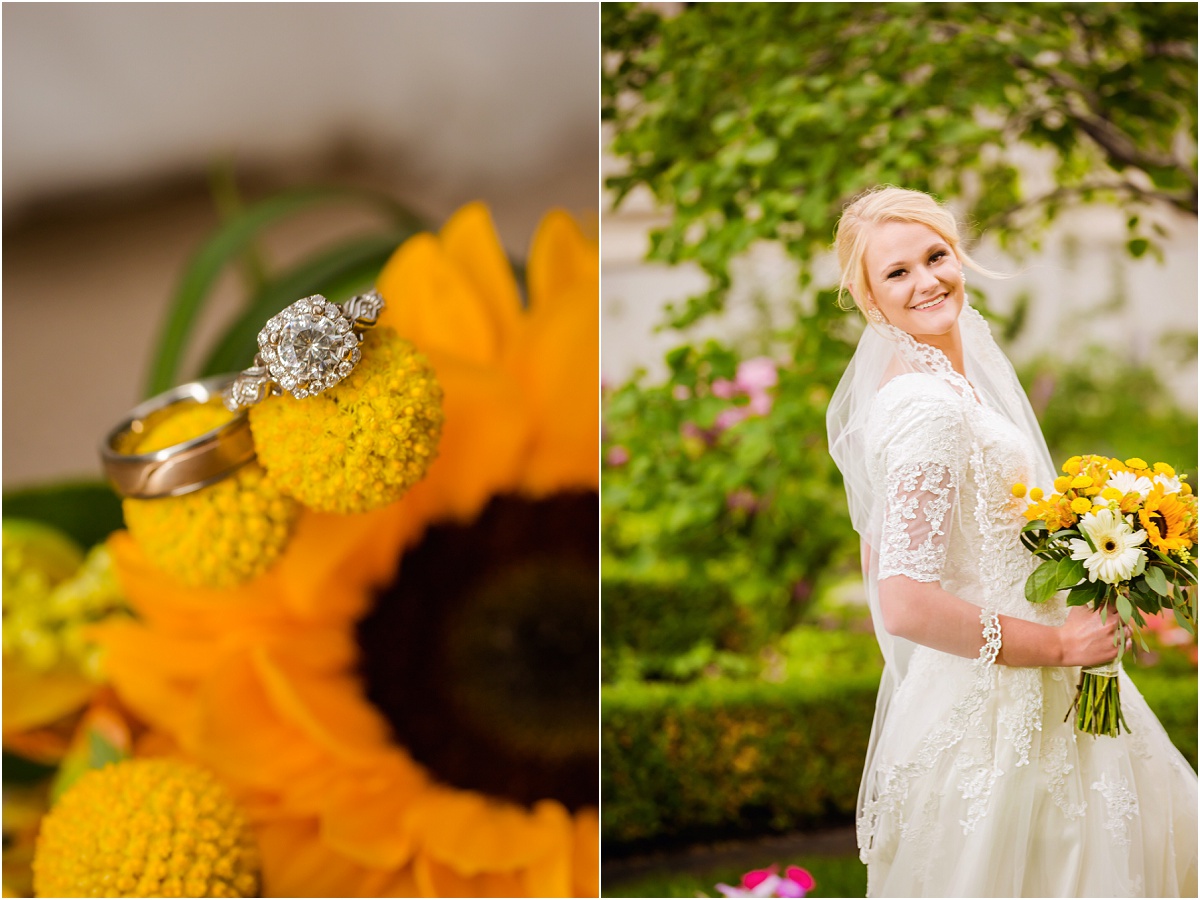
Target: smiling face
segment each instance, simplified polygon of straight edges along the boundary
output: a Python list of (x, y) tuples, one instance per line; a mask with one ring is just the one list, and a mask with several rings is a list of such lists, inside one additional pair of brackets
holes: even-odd
[(920, 223), (891, 221), (872, 226), (864, 257), (867, 282), (865, 292), (859, 291), (859, 299), (868, 310), (874, 304), (889, 323), (928, 344), (939, 346), (956, 331), (958, 317), (963, 307), (965, 296), (961, 263), (948, 243), (930, 227)]

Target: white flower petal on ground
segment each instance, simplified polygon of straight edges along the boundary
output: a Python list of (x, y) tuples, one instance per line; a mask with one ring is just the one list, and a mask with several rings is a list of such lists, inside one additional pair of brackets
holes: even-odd
[(1089, 581), (1094, 582), (1098, 579), (1106, 584), (1115, 584), (1135, 577), (1144, 571), (1146, 560), (1145, 551), (1139, 548), (1146, 538), (1146, 532), (1142, 530), (1134, 532), (1129, 524), (1110, 509), (1101, 508), (1095, 512), (1085, 514), (1080, 522), (1080, 528), (1091, 541), (1090, 547), (1087, 541), (1076, 539), (1070, 540), (1071, 558), (1082, 561), (1089, 574)]

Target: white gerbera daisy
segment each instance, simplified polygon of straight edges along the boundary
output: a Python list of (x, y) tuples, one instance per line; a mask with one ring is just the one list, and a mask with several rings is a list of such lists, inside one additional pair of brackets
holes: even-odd
[(1081, 560), (1088, 572), (1090, 582), (1094, 582), (1098, 579), (1107, 584), (1114, 584), (1135, 577), (1145, 571), (1146, 553), (1138, 547), (1146, 540), (1146, 532), (1142, 530), (1134, 532), (1129, 524), (1111, 509), (1102, 508), (1094, 512), (1089, 512), (1081, 518), (1079, 528), (1091, 539), (1091, 545), (1083, 539), (1070, 539), (1071, 559)]
[(1111, 473), (1104, 487), (1113, 487), (1124, 495), (1135, 491), (1143, 501), (1152, 489), (1153, 485), (1149, 478), (1130, 472)]

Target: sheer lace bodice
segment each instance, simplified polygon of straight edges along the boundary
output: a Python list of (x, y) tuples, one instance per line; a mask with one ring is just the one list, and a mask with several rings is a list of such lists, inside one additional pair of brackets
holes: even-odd
[(905, 575), (918, 581), (939, 582), (951, 593), (990, 611), (1049, 624), (1061, 624), (1067, 613), (1061, 597), (1041, 606), (1024, 601), (1023, 586), (1036, 561), (1020, 544), (1024, 502), (1013, 496), (1011, 486), (1018, 482), (1030, 484), (1036, 480), (1033, 452), (1021, 434), (1002, 415), (929, 374), (911, 373), (892, 378), (880, 391), (866, 426), (870, 476), (887, 488), (878, 578)]

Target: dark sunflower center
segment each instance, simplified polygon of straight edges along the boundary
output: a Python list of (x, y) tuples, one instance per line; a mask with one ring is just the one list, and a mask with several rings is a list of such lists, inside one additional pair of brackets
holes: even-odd
[(403, 559), (398, 579), (380, 594), (372, 612), (358, 624), (357, 635), (368, 699), (387, 717), (398, 743), (443, 782), (528, 804), (551, 797), (573, 809), (598, 804), (598, 499), (592, 491), (537, 500), (497, 497), (473, 523), (434, 525)]
[(1168, 530), (1168, 524), (1164, 515), (1160, 513), (1156, 512), (1150, 515), (1149, 518), (1151, 525), (1155, 531), (1157, 536), (1163, 536), (1167, 534)]
[(1104, 550), (1107, 552), (1113, 552), (1116, 548), (1116, 543), (1111, 539), (1107, 539), (1104, 545)]

